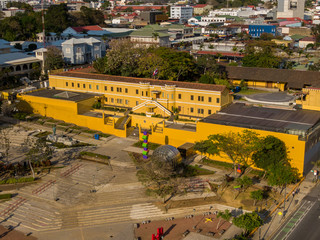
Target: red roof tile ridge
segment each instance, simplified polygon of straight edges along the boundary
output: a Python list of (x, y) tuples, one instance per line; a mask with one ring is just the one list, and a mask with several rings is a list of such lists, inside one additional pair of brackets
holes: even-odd
[[(50, 75), (65, 76), (69, 76), (74, 77), (71, 75), (75, 74), (88, 75), (87, 79), (91, 76), (97, 76), (105, 78), (102, 80), (111, 80), (112, 78), (115, 80), (120, 80), (120, 81), (125, 79), (131, 81), (129, 80), (134, 80), (138, 81), (143, 82), (149, 81), (154, 83), (155, 86), (157, 82), (158, 83), (161, 83), (167, 85), (174, 85), (178, 87), (182, 87), (183, 89), (183, 85), (187, 88), (192, 88), (191, 86), (196, 87), (194, 86), (198, 86), (197, 90), (200, 87), (206, 87), (208, 88), (203, 90), (210, 90), (214, 89), (217, 91), (224, 91), (227, 87), (223, 85), (218, 85), (201, 83), (193, 82), (177, 81), (167, 80), (163, 80), (148, 78), (144, 78), (132, 77), (122, 76), (103, 74), (88, 72), (84, 72), (75, 70), (73, 71), (64, 72), (60, 73), (52, 74)], [(86, 69), (81, 69), (84, 70)], [(106, 79), (109, 78), (111, 79)]]

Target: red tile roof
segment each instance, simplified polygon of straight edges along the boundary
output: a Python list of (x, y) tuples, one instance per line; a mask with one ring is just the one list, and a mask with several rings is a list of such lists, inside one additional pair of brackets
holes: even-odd
[(86, 68), (82, 69), (79, 69), (71, 71), (58, 73), (52, 75), (69, 77), (82, 78), (96, 80), (101, 80), (119, 82), (140, 83), (150, 83), (150, 85), (158, 85), (162, 86), (169, 85), (174, 85), (179, 88), (196, 89), (222, 92), (226, 90), (226, 86), (221, 85), (207, 84), (198, 83), (192, 82), (184, 82), (164, 80), (159, 80), (148, 78), (125, 77), (119, 76), (110, 75), (93, 73), (94, 70), (91, 68)]
[(100, 26), (96, 25), (91, 25), (93, 26), (86, 26), (76, 27), (72, 27), (72, 30), (73, 28), (76, 32), (80, 33), (84, 31), (103, 31), (103, 30)]
[(207, 4), (198, 4), (194, 6), (192, 7), (194, 8), (203, 8), (207, 6)]
[(126, 6), (120, 6), (114, 7), (113, 11), (117, 12), (118, 11), (123, 11), (127, 9), (128, 8), (132, 8), (133, 11), (140, 10), (140, 11), (145, 10), (161, 10), (166, 11), (166, 5), (160, 6), (151, 6), (153, 5), (147, 6), (133, 6), (128, 5)]

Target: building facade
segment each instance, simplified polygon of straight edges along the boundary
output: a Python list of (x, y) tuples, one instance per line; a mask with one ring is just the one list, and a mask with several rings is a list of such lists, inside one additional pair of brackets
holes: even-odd
[(94, 38), (83, 38), (77, 39), (73, 38), (71, 39), (66, 41), (62, 43), (62, 49), (63, 55), (65, 62), (72, 64), (79, 64), (90, 63), (98, 58), (101, 58), (102, 54), (102, 46), (101, 41)]
[(275, 36), (276, 34), (276, 26), (272, 25), (249, 25), (249, 35), (253, 37), (254, 38), (258, 38), (260, 37), (262, 33), (269, 33)]
[(179, 19), (180, 23), (186, 23), (190, 17), (191, 18), (193, 15), (193, 8), (189, 6), (171, 6), (170, 9), (170, 18), (173, 19)]
[(279, 0), (277, 6), (277, 18), (291, 18), (298, 17), (302, 19), (304, 19), (304, 12), (305, 0)]
[(106, 75), (77, 73), (73, 72), (67, 72), (55, 75), (50, 75), (49, 80), (49, 85), (55, 89), (97, 94), (102, 95), (102, 104), (126, 109), (130, 109), (134, 112), (139, 113), (143, 113), (149, 116), (155, 115), (168, 116), (177, 111), (182, 115), (186, 115), (186, 117), (198, 118), (202, 118), (212, 114), (229, 105), (232, 101), (232, 96), (226, 86), (193, 83), (169, 81), (125, 77)]

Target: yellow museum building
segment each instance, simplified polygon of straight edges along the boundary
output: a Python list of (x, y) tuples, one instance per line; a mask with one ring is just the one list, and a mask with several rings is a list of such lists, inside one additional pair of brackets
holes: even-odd
[[(312, 105), (314, 101), (309, 99), (311, 95), (306, 95), (304, 109), (288, 110), (249, 106), (237, 103), (232, 104), (233, 96), (225, 86), (184, 82), (114, 76), (91, 73), (92, 68), (88, 68), (49, 75), (49, 88), (18, 95), (22, 110), (36, 113), (81, 126), (122, 137), (127, 137), (136, 129), (149, 131), (149, 141), (161, 144), (168, 144), (179, 147), (185, 144), (206, 139), (210, 134), (225, 133), (232, 131), (239, 132), (249, 128), (262, 136), (273, 135), (286, 143), (293, 166), (299, 169), (300, 174), (310, 171), (311, 161), (319, 160), (320, 112), (309, 110), (307, 100)], [(93, 105), (99, 103), (105, 109), (93, 109)], [(179, 112), (179, 120), (173, 120), (174, 112)], [(229, 161), (222, 156), (214, 159), (225, 161)]]

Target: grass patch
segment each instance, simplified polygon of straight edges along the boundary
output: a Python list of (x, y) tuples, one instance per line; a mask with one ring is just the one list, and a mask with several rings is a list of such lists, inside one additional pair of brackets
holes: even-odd
[(108, 160), (111, 158), (109, 156), (95, 153), (91, 152), (83, 151), (81, 153), (80, 151), (80, 156), (87, 156), (97, 158)]
[(110, 134), (100, 133), (98, 133), (100, 137), (102, 137), (106, 138), (112, 136)]
[(12, 194), (8, 193), (10, 194), (1, 194), (0, 197), (1, 200), (6, 199), (10, 199), (12, 196)]
[(233, 169), (233, 165), (234, 164), (225, 162), (217, 161), (205, 158), (202, 158), (201, 161), (201, 163), (205, 164), (209, 166), (216, 167), (220, 167), (221, 169), (221, 167), (229, 169)]
[(47, 119), (46, 122), (53, 123), (58, 123), (58, 121), (53, 119)]
[(0, 184), (12, 184), (19, 183), (30, 182), (34, 181), (34, 178), (32, 177), (27, 177), (25, 178), (21, 178), (15, 179), (17, 178), (11, 178), (0, 181)]
[(72, 129), (79, 130), (83, 130), (83, 128), (78, 126), (74, 126), (70, 128)]
[(183, 177), (190, 177), (202, 175), (210, 175), (216, 173), (213, 171), (209, 170), (202, 168), (201, 169), (198, 165), (192, 166), (193, 165), (188, 165), (186, 166), (185, 167), (182, 176)]
[(49, 135), (53, 133), (52, 132), (44, 131), (45, 132), (41, 132), (35, 135), (35, 137), (40, 138), (45, 138)]
[[(149, 142), (148, 146), (149, 150), (154, 150), (160, 146), (162, 145), (154, 143)], [(142, 146), (143, 141), (141, 141), (143, 140), (139, 141), (133, 144), (134, 147), (144, 148)]]
[(68, 127), (69, 127), (73, 124), (65, 123), (60, 123), (57, 125)]
[(85, 143), (81, 142), (75, 144), (71, 146), (69, 146), (59, 142), (55, 142), (57, 143), (52, 143), (54, 147), (56, 147), (60, 149), (62, 148), (66, 148), (81, 147), (88, 146), (92, 146), (92, 144)]
[(93, 130), (84, 130), (81, 132), (92, 134), (97, 133), (97, 131)]
[(269, 91), (254, 89), (244, 89), (246, 90), (242, 90), (236, 94), (238, 94), (249, 95), (262, 93), (266, 93)]

